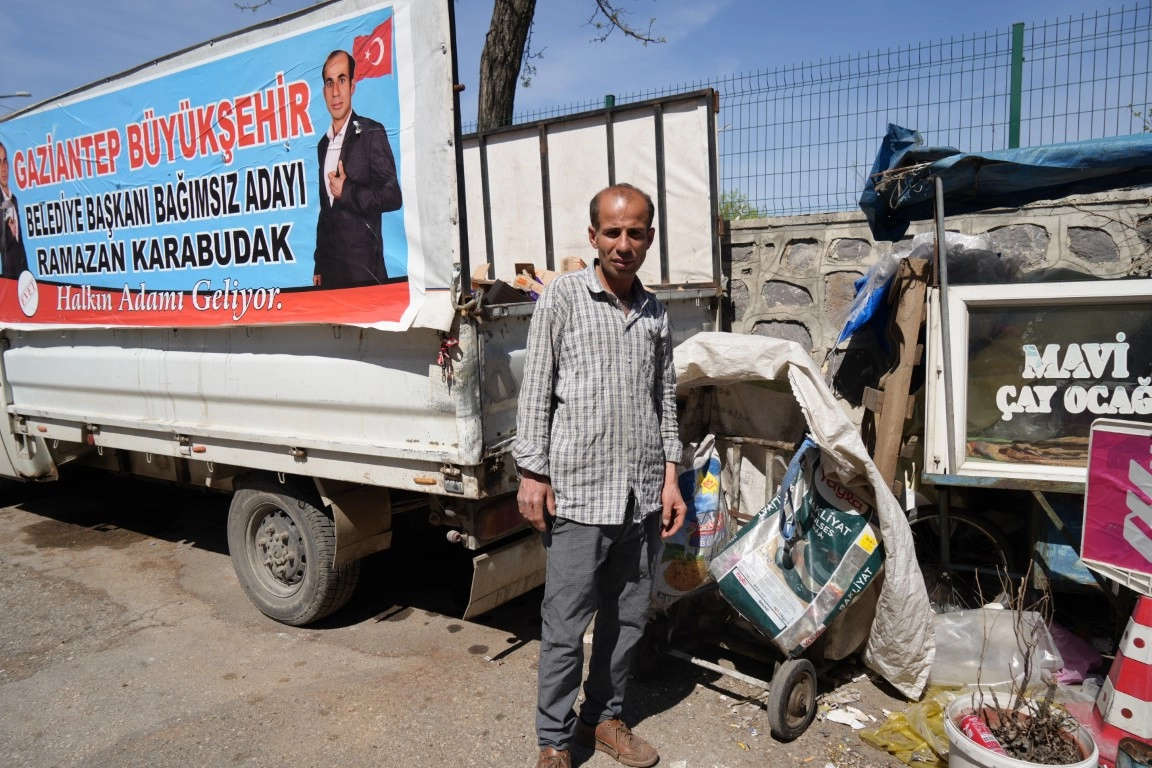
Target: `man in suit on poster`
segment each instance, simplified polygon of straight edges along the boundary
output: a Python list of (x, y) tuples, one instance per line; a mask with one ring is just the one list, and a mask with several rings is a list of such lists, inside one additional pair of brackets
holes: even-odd
[(352, 111), (352, 97), (355, 91), (355, 58), (345, 51), (336, 49), (327, 58), (323, 68), (324, 98), (333, 122), (317, 147), (320, 176), (320, 212), (318, 220), (313, 284), (324, 289), (381, 283), (387, 280), (382, 232), (382, 213), (400, 209), (402, 201), (393, 155), (383, 124)]
[(2, 257), (2, 277), (16, 279), (27, 269), (27, 260), (19, 220), (19, 209), (17, 201), (9, 186), (9, 166), (7, 148), (0, 142), (0, 257)]

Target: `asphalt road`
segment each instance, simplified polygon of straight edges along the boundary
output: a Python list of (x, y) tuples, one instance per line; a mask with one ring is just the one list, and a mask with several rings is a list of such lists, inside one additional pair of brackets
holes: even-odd
[[(539, 589), (472, 622), (458, 619), (468, 584), (465, 562), (446, 546), (397, 530), (394, 551), (368, 558), (359, 589), (348, 607), (319, 625), (294, 629), (266, 619), (244, 597), (226, 552), (227, 497), (101, 475), (77, 474), (59, 484), (2, 486), (0, 495), (0, 765), (51, 768), (86, 766), (199, 768), (221, 766), (533, 766), (537, 752), (532, 730), (539, 631)], [(663, 767), (692, 768), (805, 765), (860, 768), (903, 765), (862, 743), (848, 726), (820, 719), (797, 740), (784, 745), (770, 737), (762, 689), (682, 662), (662, 658), (657, 675), (632, 683), (626, 720), (661, 749)], [(860, 690), (859, 709), (882, 720), (881, 708), (900, 709), (904, 704), (868, 679), (850, 679), (863, 671), (842, 666), (821, 677), (821, 691)], [(617, 764), (605, 755), (578, 755), (575, 764), (598, 768)], [(744, 671), (766, 680), (772, 669), (750, 666)]]

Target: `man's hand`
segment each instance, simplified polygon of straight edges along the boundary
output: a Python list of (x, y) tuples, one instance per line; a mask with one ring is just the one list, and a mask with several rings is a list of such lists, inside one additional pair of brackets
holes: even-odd
[(337, 170), (329, 173), (328, 178), (329, 189), (334, 199), (341, 199), (343, 187), (346, 179), (343, 167), (342, 161), (338, 161), (338, 165)]
[(536, 530), (543, 532), (548, 529), (548, 517), (555, 517), (556, 505), (555, 498), (550, 478), (544, 475), (522, 469), (517, 501), (520, 513)]
[(17, 240), (19, 239), (19, 231), (17, 221), (15, 218), (7, 218), (6, 223), (10, 231), (13, 238)]
[(322, 277), (318, 274), (313, 274), (313, 286), (321, 286), (322, 282)]
[(687, 509), (679, 489), (676, 464), (672, 462), (666, 462), (666, 470), (664, 483), (662, 491), (662, 527), (661, 532), (662, 538), (670, 538), (680, 531), (684, 523)]

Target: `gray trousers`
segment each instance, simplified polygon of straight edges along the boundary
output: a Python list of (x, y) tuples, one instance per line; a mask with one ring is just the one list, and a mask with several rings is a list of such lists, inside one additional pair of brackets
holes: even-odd
[(659, 513), (649, 514), (641, 523), (633, 522), (630, 508), (622, 525), (584, 525), (560, 518), (543, 538), (548, 552), (545, 592), (541, 609), (542, 630), (538, 677), (537, 736), (540, 747), (567, 749), (577, 721), (573, 707), (580, 688), (584, 657), (583, 637), (595, 613), (596, 618), (588, 673), (580, 716), (588, 723), (619, 717), (629, 674), (632, 650), (644, 631), (650, 610), (652, 572), (659, 552), (661, 517)]

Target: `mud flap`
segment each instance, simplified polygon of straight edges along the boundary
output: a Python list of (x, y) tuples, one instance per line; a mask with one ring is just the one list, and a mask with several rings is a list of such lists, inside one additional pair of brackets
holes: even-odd
[(336, 548), (332, 567), (337, 568), (368, 555), (391, 548), (392, 522), (390, 495), (387, 489), (344, 482), (314, 478), (324, 504), (331, 510), (336, 530)]
[(469, 601), (463, 617), (469, 619), (486, 612), (544, 583), (546, 560), (546, 552), (538, 535), (530, 535), (517, 541), (473, 558), (474, 571)]

